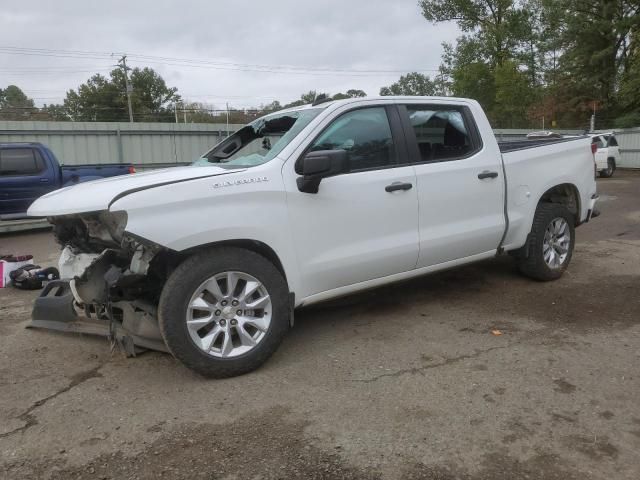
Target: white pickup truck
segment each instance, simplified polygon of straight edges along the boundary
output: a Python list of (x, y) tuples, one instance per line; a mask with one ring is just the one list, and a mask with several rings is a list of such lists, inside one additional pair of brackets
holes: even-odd
[(596, 168), (600, 174), (601, 177), (607, 178), (611, 177), (614, 173), (620, 160), (620, 149), (614, 133), (601, 133), (600, 134), (592, 135), (592, 143), (596, 149), (595, 156)]
[(293, 322), (294, 308), (510, 252), (524, 274), (538, 280), (557, 280), (570, 263), (575, 241), (575, 227), (590, 220), (597, 198), (590, 137), (498, 144), (478, 102), (465, 99), (428, 97), (382, 97), (323, 102), (270, 114), (247, 125), (209, 151), (195, 165), (90, 182), (52, 192), (34, 202), (28, 214), (48, 218), (63, 249), (60, 261), (61, 281), (50, 283), (34, 304), (32, 326), (110, 335), (131, 355), (144, 348), (169, 351), (190, 368), (206, 376), (219, 377), (238, 375), (255, 369), (274, 352)]

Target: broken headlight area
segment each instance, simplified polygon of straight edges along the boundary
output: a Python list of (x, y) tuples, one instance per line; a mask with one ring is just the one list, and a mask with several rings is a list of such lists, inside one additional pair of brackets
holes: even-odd
[(71, 215), (49, 218), (48, 220), (53, 226), (55, 238), (62, 247), (69, 247), (78, 253), (100, 253), (106, 248), (119, 248), (124, 238), (124, 234), (127, 222), (127, 212), (114, 212), (102, 211), (75, 215)]
[(67, 216), (50, 219), (54, 226), (56, 238), (63, 248), (59, 263), (61, 280), (50, 283), (36, 300), (32, 315), (32, 326), (37, 327), (107, 336), (123, 348), (128, 355), (134, 355), (142, 349), (166, 350), (158, 328), (156, 309), (160, 293), (171, 264), (171, 255), (167, 250), (153, 243), (126, 234), (126, 212), (100, 212), (89, 214)]

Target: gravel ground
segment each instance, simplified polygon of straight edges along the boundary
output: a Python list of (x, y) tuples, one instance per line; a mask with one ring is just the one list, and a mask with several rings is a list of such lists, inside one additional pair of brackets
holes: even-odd
[[(640, 173), (618, 171), (612, 179), (599, 180), (602, 216), (576, 230), (578, 243), (569, 272), (556, 283), (537, 283), (518, 276), (510, 258), (500, 258), (373, 291), (298, 312), (295, 326), (273, 359), (253, 374), (226, 380), (203, 380), (166, 354), (146, 353), (130, 360), (110, 350), (107, 340), (26, 329), (34, 293), (0, 289), (0, 478), (107, 479), (239, 479), (304, 478), (481, 480), (532, 479), (639, 479), (640, 470)], [(0, 237), (0, 252), (33, 253), (40, 264), (54, 264), (59, 254), (49, 232)]]

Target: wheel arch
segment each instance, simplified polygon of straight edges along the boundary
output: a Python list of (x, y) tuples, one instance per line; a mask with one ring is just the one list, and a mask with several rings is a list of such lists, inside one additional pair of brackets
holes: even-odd
[(575, 225), (579, 224), (581, 213), (581, 198), (577, 186), (571, 183), (562, 183), (547, 189), (540, 197), (536, 205), (536, 207), (542, 203), (554, 203), (563, 205), (574, 215), (575, 221)]
[(232, 247), (242, 248), (256, 253), (264, 257), (272, 263), (280, 271), (288, 285), (289, 283), (284, 266), (278, 255), (272, 247), (261, 241), (250, 239), (231, 239), (229, 240), (225, 240), (212, 242), (205, 244), (196, 246), (179, 252), (183, 256), (190, 256), (195, 253), (206, 249), (210, 249), (223, 246), (227, 247), (231, 246)]

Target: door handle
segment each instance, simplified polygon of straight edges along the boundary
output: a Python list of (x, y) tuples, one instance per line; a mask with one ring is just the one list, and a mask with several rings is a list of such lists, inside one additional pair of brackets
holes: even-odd
[(495, 178), (499, 177), (498, 176), (498, 172), (493, 172), (485, 170), (485, 171), (482, 172), (478, 174), (478, 179)]
[(42, 183), (48, 183), (49, 181), (49, 179), (47, 178), (41, 178), (40, 181)]
[(386, 186), (385, 189), (386, 192), (392, 192), (401, 190), (404, 191), (410, 190), (412, 187), (412, 183), (395, 182), (391, 184)]

